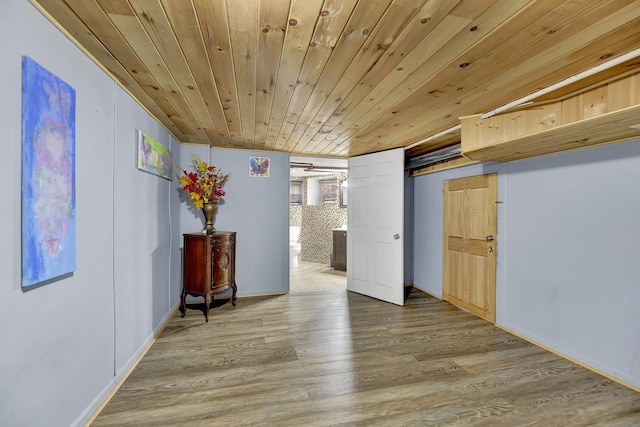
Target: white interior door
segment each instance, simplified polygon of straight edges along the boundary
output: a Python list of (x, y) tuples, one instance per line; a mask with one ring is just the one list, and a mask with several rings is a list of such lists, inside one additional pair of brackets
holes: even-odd
[(347, 256), (347, 289), (385, 301), (404, 306), (404, 264), (403, 260), (404, 202), (404, 151), (399, 149), (350, 158), (349, 162)]

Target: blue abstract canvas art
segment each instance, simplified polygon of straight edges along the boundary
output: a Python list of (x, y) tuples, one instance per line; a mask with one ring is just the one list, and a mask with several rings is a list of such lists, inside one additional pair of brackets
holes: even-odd
[(48, 282), (71, 273), (76, 269), (75, 169), (75, 90), (70, 86), (25, 55), (22, 60), (23, 81), (22, 93), (22, 288)]

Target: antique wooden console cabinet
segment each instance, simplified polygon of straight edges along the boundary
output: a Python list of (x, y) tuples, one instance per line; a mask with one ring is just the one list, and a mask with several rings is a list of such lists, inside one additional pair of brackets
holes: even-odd
[(232, 288), (233, 292), (231, 300), (232, 305), (236, 306), (236, 299), (237, 287), (235, 281), (235, 252), (236, 232), (216, 231), (212, 234), (194, 233), (184, 234), (183, 257), (183, 288), (181, 298), (181, 306), (182, 318), (186, 313), (186, 295), (205, 298), (205, 318), (207, 322), (210, 303), (213, 296)]

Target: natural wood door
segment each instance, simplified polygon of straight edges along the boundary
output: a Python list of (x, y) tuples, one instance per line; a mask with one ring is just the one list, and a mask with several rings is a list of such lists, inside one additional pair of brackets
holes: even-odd
[(355, 157), (349, 159), (347, 258), (347, 290), (359, 293), (399, 305), (404, 305), (404, 235), (404, 150), (396, 149)]
[(497, 174), (494, 173), (445, 181), (443, 187), (444, 211), (443, 274), (443, 298), (452, 303), (490, 321), (495, 322), (496, 239), (497, 223), (496, 212), (497, 190)]

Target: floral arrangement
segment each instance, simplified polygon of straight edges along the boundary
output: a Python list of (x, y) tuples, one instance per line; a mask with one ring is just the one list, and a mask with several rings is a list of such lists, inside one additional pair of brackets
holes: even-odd
[(202, 208), (204, 203), (212, 203), (219, 204), (221, 197), (227, 195), (222, 188), (228, 180), (229, 176), (224, 174), (217, 168), (202, 161), (198, 155), (194, 154), (192, 161), (194, 172), (189, 172), (181, 167), (178, 168), (183, 174), (178, 180), (183, 190), (189, 192), (190, 199), (196, 208)]

